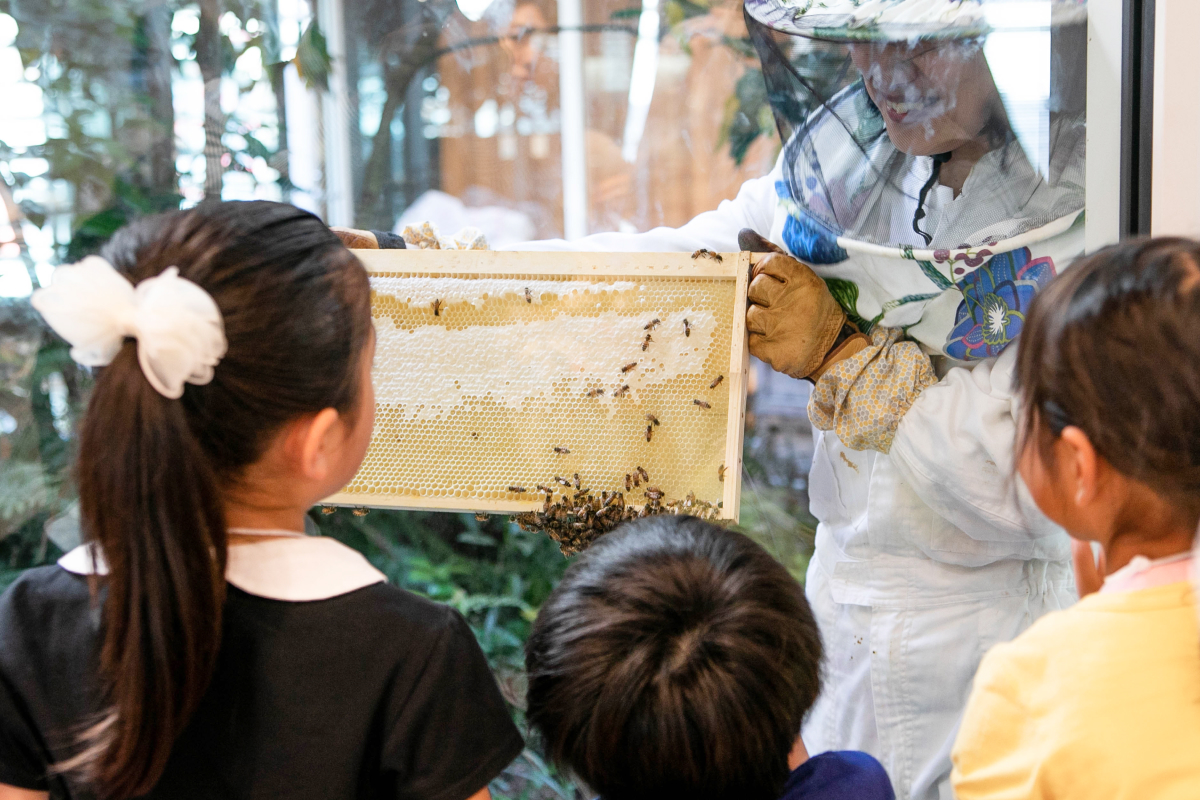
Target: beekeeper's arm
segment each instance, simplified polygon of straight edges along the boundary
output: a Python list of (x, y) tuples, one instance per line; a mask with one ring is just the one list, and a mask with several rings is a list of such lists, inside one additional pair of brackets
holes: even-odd
[(521, 243), (501, 248), (516, 251), (561, 250), (586, 251), (691, 252), (703, 248), (716, 252), (734, 252), (739, 250), (738, 235), (742, 229), (751, 229), (764, 236), (769, 235), (778, 201), (774, 186), (782, 174), (782, 166), (778, 162), (770, 174), (744, 182), (735, 199), (722, 201), (716, 209), (701, 213), (679, 228), (658, 227), (643, 233), (608, 232), (595, 234), (568, 242), (560, 239)]
[(942, 380), (924, 390), (898, 424), (890, 451), (893, 464), (922, 500), (948, 521), (976, 540), (1015, 542), (1061, 534), (1060, 530), (1039, 511), (1017, 475), (1013, 463), (1017, 427), (1016, 400), (1012, 387), (1019, 343), (1013, 343), (997, 358), (969, 368), (952, 368)]
[(854, 334), (830, 337), (825, 287), (807, 266), (782, 254), (760, 262), (749, 293), (752, 304), (747, 316), (751, 352), (779, 371), (815, 382), (808, 413), (815, 428), (834, 432), (847, 448), (888, 453), (901, 476), (928, 507), (973, 538), (982, 541), (1024, 541), (1053, 534), (1058, 530), (1037, 511), (1011, 467), (1016, 428), (1012, 382), (1017, 346), (1010, 346), (999, 358), (969, 368), (954, 367), (939, 382), (927, 355), (899, 329), (876, 328), (870, 337)]
[[(679, 228), (659, 227), (643, 233), (600, 233), (570, 241), (559, 239), (528, 242), (505, 246), (499, 249), (517, 251), (599, 251), (652, 252), (691, 252), (703, 248), (716, 252), (738, 252), (738, 233), (744, 229), (751, 229), (765, 236), (769, 234), (778, 202), (774, 188), (783, 171), (778, 162), (770, 174), (744, 182), (734, 199), (721, 202), (718, 208), (700, 214)], [(381, 235), (377, 232), (334, 228), (335, 233), (350, 247), (378, 248), (375, 239)]]

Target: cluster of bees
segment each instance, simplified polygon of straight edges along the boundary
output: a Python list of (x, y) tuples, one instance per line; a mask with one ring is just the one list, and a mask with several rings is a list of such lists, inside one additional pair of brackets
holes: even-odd
[[(537, 488), (546, 495), (541, 510), (516, 514), (512, 519), (525, 531), (543, 531), (557, 542), (564, 556), (574, 555), (587, 548), (595, 539), (628, 521), (658, 514), (686, 514), (712, 521), (720, 519), (722, 503), (713, 504), (697, 499), (692, 492), (685, 499), (665, 501), (662, 490), (648, 484), (649, 474), (640, 466), (626, 476), (627, 491), (646, 482), (643, 492), (646, 501), (640, 508), (626, 503), (625, 491), (602, 491), (598, 494), (583, 486), (577, 472), (571, 481), (557, 476), (554, 481), (562, 487), (556, 500), (554, 490), (540, 484)], [(508, 487), (514, 491), (522, 487)]]

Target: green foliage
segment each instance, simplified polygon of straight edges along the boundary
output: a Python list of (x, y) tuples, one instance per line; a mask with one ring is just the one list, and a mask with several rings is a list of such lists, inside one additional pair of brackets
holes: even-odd
[(79, 221), (66, 251), (66, 261), (73, 262), (98, 251), (115, 232), (140, 216), (178, 209), (181, 198), (178, 193), (155, 193), (131, 184), (121, 177), (112, 179), (110, 205), (106, 208)]
[(315, 17), (302, 34), (297, 47), (295, 62), (297, 70), (309, 88), (328, 91), (328, 83), (332, 65), (332, 58), (328, 52), (326, 40)]
[(846, 313), (848, 318), (861, 332), (869, 334), (882, 315), (870, 320), (865, 319), (858, 313), (857, 302), (859, 295), (858, 285), (851, 281), (837, 278), (826, 278), (825, 281), (831, 293)]
[(734, 94), (727, 99), (717, 147), (729, 145), (730, 155), (737, 165), (741, 165), (751, 144), (761, 136), (772, 137), (775, 133), (775, 124), (767, 94), (767, 89), (761, 70), (749, 67), (736, 83)]
[(782, 439), (791, 444), (812, 437), (805, 424), (791, 419), (792, 429), (784, 430), (769, 424), (765, 430), (748, 429), (744, 438), (741, 513), (737, 529), (751, 537), (788, 568), (795, 579), (803, 584), (814, 547), (817, 522), (808, 509), (807, 473), (794, 457), (779, 457), (776, 450), (777, 440)]

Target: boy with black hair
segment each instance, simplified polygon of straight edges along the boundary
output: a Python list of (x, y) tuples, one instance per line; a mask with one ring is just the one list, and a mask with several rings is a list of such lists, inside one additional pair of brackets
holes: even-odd
[(636, 521), (600, 539), (572, 565), (542, 608), (526, 648), (528, 720), (543, 737), (548, 754), (608, 800), (895, 800), (883, 766), (863, 752), (828, 752), (809, 758), (797, 733), (820, 691), (821, 637), (801, 587), (779, 563), (746, 536), (688, 517), (662, 517)]

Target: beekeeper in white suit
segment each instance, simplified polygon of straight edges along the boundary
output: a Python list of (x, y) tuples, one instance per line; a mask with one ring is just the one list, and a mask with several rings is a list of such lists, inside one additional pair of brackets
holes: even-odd
[[(781, 372), (816, 382), (809, 411), (817, 436), (810, 482), (811, 509), (819, 523), (806, 589), (828, 648), (824, 693), (802, 732), (809, 752), (861, 748), (883, 761), (901, 798), (951, 798), (949, 752), (976, 667), (990, 645), (1014, 637), (1040, 616), (1075, 600), (1068, 539), (1022, 500), (1011, 469), (1014, 416), (1010, 378), (1025, 308), (1039, 289), (1083, 251), (1084, 121), (1063, 90), (1047, 99), (1040, 150), (1017, 135), (984, 54), (991, 2), (746, 0), (746, 13), (786, 144), (772, 174), (746, 183), (736, 198), (678, 228), (514, 247), (652, 251), (740, 249), (764, 249), (752, 231), (787, 253), (760, 261), (751, 285), (747, 321), (751, 353)], [(794, 63), (794, 54), (823, 47), (849, 56), (846, 84), (826, 99)], [(1054, 3), (1054, 23), (1080, 23), (1082, 3)], [(1059, 51), (1060, 60), (1084, 55)]]
[[(1023, 2), (1016, 25), (1053, 28), (1055, 73), (1044, 107), (1011, 110), (983, 50), (987, 37), (1002, 31), (995, 18), (1017, 6), (1004, 0), (746, 0), (746, 15), (785, 145), (773, 173), (745, 183), (736, 198), (678, 228), (527, 244), (512, 249), (570, 249), (608, 251), (779, 250), (756, 265), (747, 317), (751, 352), (777, 370), (815, 382), (809, 413), (817, 435), (810, 484), (811, 508), (819, 523), (806, 589), (828, 648), (824, 693), (802, 732), (809, 751), (863, 749), (882, 760), (901, 799), (951, 798), (949, 752), (976, 667), (989, 646), (1014, 637), (1040, 616), (1075, 600), (1068, 539), (1026, 502), (1012, 470), (1014, 347), (1028, 304), (1039, 290), (1083, 252), (1084, 119), (1075, 66), (1083, 67), (1082, 1)], [(814, 53), (845, 77), (806, 74), (796, 63), (812, 64)]]

